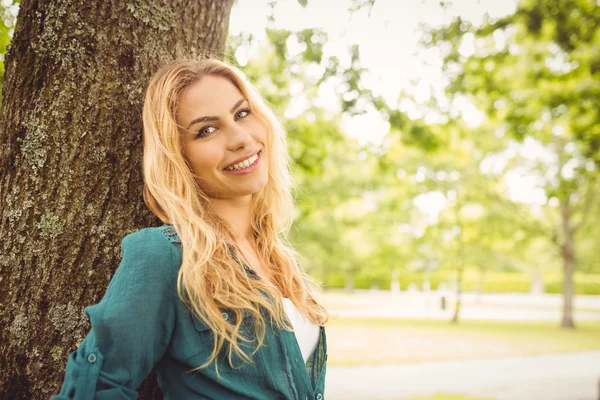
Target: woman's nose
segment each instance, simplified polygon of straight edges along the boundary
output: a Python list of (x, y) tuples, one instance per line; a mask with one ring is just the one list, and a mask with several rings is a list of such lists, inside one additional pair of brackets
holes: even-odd
[(234, 122), (231, 126), (228, 133), (228, 146), (231, 150), (235, 150), (246, 147), (250, 144), (252, 138), (249, 131), (244, 127), (239, 124)]

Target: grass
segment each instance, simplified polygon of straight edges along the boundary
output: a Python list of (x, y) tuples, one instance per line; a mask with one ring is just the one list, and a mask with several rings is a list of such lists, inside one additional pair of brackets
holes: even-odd
[(600, 321), (577, 323), (577, 330), (562, 330), (557, 323), (547, 322), (520, 322), (468, 321), (452, 324), (446, 321), (379, 318), (334, 318), (327, 327), (329, 360), (328, 365), (373, 365), (391, 363), (400, 363), (519, 356), (530, 356), (542, 354), (596, 350), (600, 350)]

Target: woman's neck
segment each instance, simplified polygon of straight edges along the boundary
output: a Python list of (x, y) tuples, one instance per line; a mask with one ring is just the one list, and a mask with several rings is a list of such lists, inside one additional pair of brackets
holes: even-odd
[(237, 241), (245, 240), (249, 241), (253, 241), (254, 237), (251, 225), (251, 195), (247, 196), (228, 199), (223, 199), (215, 198), (211, 199), (211, 208), (214, 213), (227, 222), (234, 228), (233, 235), (234, 235), (233, 239)]

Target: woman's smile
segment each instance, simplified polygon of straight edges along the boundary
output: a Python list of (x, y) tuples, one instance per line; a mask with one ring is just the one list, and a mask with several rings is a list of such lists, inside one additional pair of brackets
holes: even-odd
[(261, 150), (259, 152), (239, 162), (234, 163), (223, 169), (225, 173), (233, 175), (241, 175), (248, 174), (255, 170), (260, 166), (261, 156)]

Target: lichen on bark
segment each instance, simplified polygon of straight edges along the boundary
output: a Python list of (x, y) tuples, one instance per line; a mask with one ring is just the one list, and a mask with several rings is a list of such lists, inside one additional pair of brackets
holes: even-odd
[(176, 21), (175, 18), (175, 14), (170, 8), (155, 1), (151, 2), (137, 0), (126, 4), (127, 10), (139, 21), (153, 28), (163, 32), (168, 31), (175, 26)]

